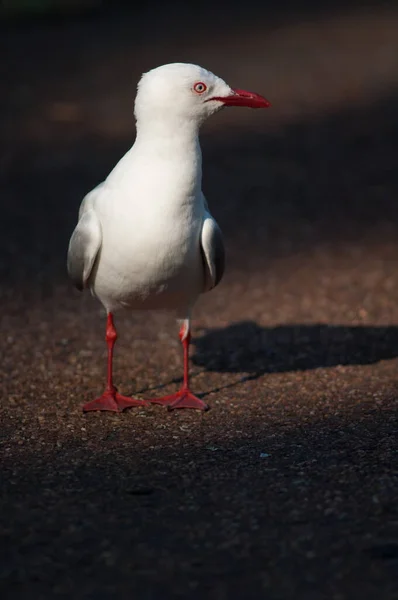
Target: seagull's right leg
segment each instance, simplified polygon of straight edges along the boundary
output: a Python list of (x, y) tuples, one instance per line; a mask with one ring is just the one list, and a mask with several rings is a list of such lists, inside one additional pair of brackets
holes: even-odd
[(152, 403), (167, 406), (168, 410), (187, 408), (196, 409), (204, 411), (208, 410), (208, 405), (192, 393), (189, 384), (189, 348), (191, 335), (190, 334), (190, 319), (185, 319), (179, 334), (183, 349), (183, 359), (184, 369), (183, 384), (180, 390), (173, 394), (158, 398), (149, 399), (148, 401)]
[(105, 391), (99, 398), (87, 403), (83, 407), (83, 412), (92, 411), (107, 411), (122, 412), (125, 408), (140, 406), (148, 406), (147, 401), (130, 398), (122, 395), (118, 393), (117, 389), (113, 384), (113, 353), (114, 347), (117, 337), (117, 333), (113, 321), (113, 315), (109, 312), (107, 317), (106, 336), (106, 341), (108, 348), (107, 379), (107, 385)]

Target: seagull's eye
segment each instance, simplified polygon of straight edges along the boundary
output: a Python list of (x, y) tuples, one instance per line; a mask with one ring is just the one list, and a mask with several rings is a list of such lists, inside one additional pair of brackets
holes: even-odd
[(207, 86), (202, 82), (198, 82), (194, 84), (193, 89), (196, 93), (200, 94), (204, 93), (207, 89)]

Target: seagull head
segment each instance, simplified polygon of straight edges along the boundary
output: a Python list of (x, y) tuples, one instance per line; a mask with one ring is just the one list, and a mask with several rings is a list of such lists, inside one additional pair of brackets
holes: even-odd
[(189, 121), (198, 125), (210, 116), (224, 107), (233, 106), (256, 108), (266, 108), (270, 106), (270, 102), (263, 97), (256, 93), (232, 88), (222, 79), (211, 72), (197, 65), (184, 63), (171, 63), (152, 69), (143, 75), (139, 83), (135, 103), (135, 115), (138, 121), (145, 118), (154, 120), (165, 119), (176, 121)]

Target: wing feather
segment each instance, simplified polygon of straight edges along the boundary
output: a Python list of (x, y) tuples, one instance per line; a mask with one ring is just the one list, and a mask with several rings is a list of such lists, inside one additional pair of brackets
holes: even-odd
[(201, 249), (204, 260), (206, 276), (205, 291), (209, 291), (218, 285), (222, 278), (225, 268), (225, 251), (222, 233), (215, 219), (206, 211), (201, 233)]
[(68, 273), (74, 284), (80, 291), (86, 286), (102, 243), (102, 233), (100, 221), (92, 208), (83, 213), (72, 235), (70, 240), (67, 258), (67, 267)]

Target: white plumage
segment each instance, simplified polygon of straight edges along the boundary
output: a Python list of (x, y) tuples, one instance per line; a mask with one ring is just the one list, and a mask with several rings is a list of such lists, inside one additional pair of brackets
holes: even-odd
[[(84, 198), (79, 211), (79, 221), (70, 241), (68, 255), (68, 272), (78, 289), (88, 287), (108, 311), (108, 327), (114, 330), (113, 343), (107, 338), (110, 353), (107, 389), (102, 397), (85, 406), (83, 410), (124, 410), (117, 400), (117, 392), (111, 380), (112, 352), (116, 334), (111, 315), (120, 309), (164, 309), (176, 311), (178, 318), (185, 322), (181, 340), (189, 339), (189, 320), (192, 309), (199, 295), (217, 285), (224, 271), (224, 252), (221, 233), (209, 210), (201, 189), (202, 159), (198, 136), (200, 126), (206, 118), (226, 105), (266, 106), (266, 100), (255, 94), (233, 90), (222, 80), (199, 66), (181, 63), (176, 63), (159, 67), (143, 75), (139, 83), (135, 104), (137, 131), (135, 143), (115, 167), (107, 178)], [(187, 400), (179, 398), (177, 402), (154, 400), (178, 408), (187, 405)], [(206, 408), (198, 398), (196, 408)]]

